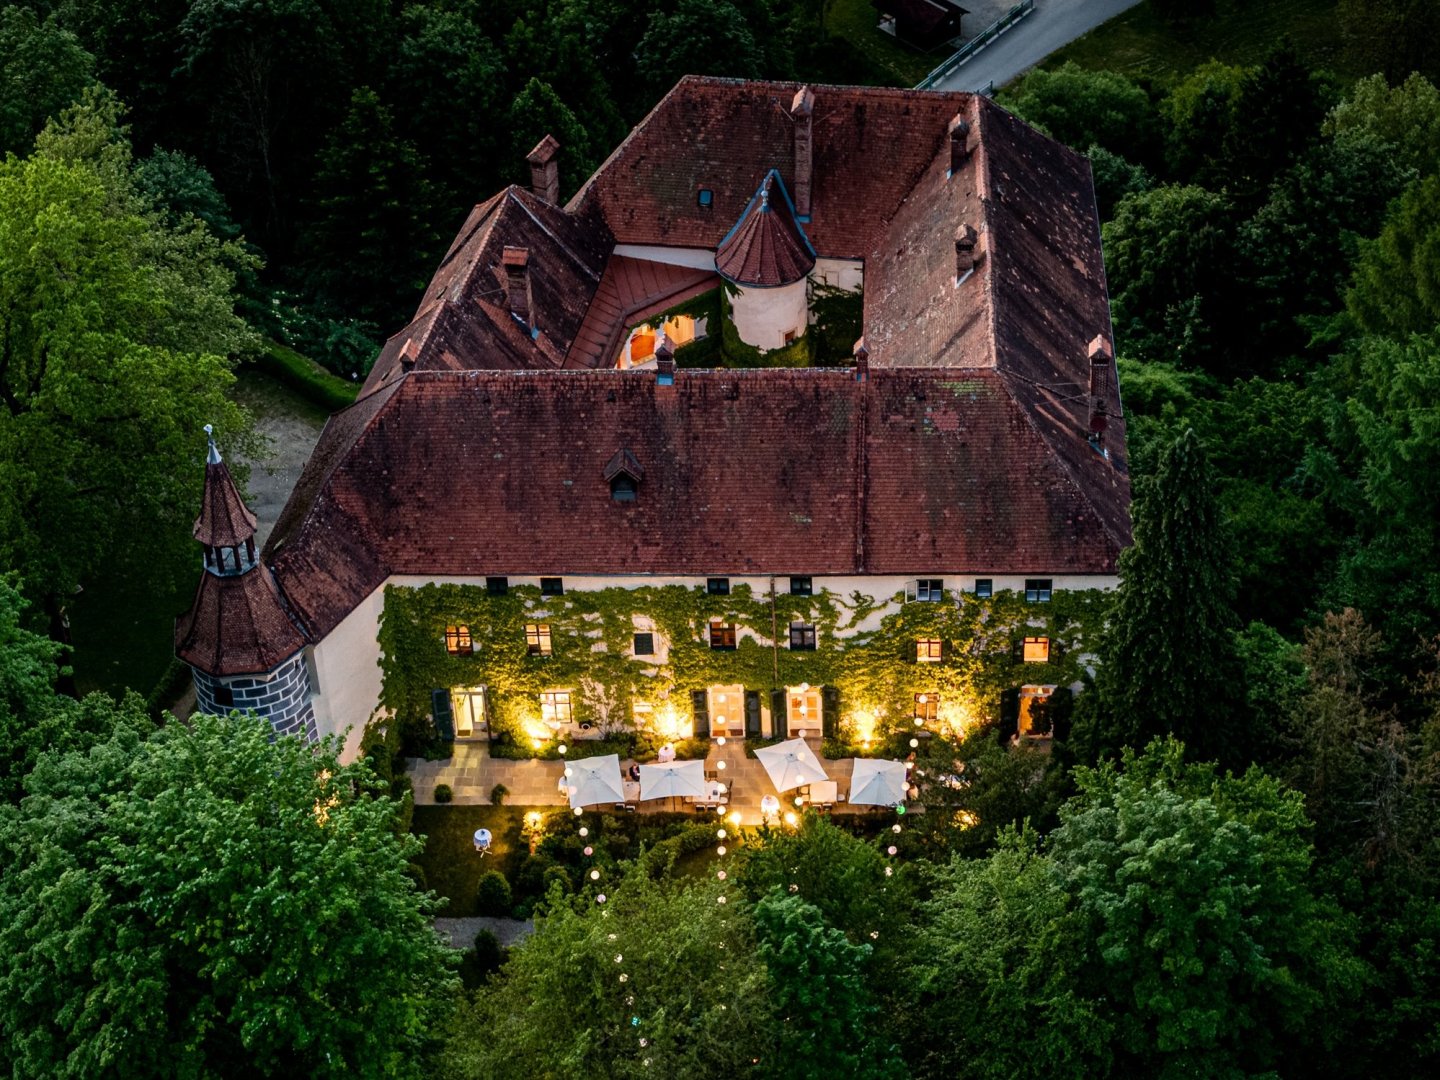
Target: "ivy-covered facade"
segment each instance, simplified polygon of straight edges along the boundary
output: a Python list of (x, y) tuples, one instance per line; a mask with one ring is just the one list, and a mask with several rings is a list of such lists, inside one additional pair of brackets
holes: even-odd
[(823, 587), (823, 579), (777, 577), (578, 589), (561, 579), (559, 595), (544, 595), (536, 585), (437, 584), (387, 587), (379, 634), (383, 679), (382, 704), (416, 748), (467, 735), (546, 755), (560, 742), (636, 733), (662, 741), (721, 735), (767, 740), (803, 729), (859, 754), (891, 743), (901, 733), (955, 736), (983, 722), (1000, 720), (1003, 696), (1023, 686), (1068, 688), (1080, 682), (1110, 595), (1101, 588), (1034, 593), (1008, 589), (977, 597), (973, 578), (931, 590), (930, 584), (878, 598), (858, 590), (843, 596)]

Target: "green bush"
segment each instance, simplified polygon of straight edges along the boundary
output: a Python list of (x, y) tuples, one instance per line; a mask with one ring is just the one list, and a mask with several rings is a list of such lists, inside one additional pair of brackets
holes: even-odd
[(507, 952), (498, 939), (490, 930), (482, 929), (477, 934), (472, 949), (465, 952), (462, 957), (459, 970), (462, 985), (468, 990), (475, 990), (485, 983), (491, 975), (498, 971), (507, 957)]
[(451, 787), (447, 784), (442, 784), (436, 785), (434, 792), (434, 801), (438, 804), (446, 804), (452, 801), (453, 795)]
[(338, 411), (353, 403), (358, 393), (359, 382), (350, 382), (327, 371), (300, 354), (273, 341), (266, 341), (262, 351), (249, 359), (260, 370), (278, 379), (309, 401), (328, 412)]
[(500, 871), (491, 870), (481, 877), (477, 887), (477, 910), (480, 915), (498, 917), (509, 917), (513, 904), (510, 883)]
[(508, 788), (502, 783), (497, 783), (492, 788), (490, 794), (490, 801), (492, 805), (497, 806), (503, 805), (503, 801), (509, 793)]

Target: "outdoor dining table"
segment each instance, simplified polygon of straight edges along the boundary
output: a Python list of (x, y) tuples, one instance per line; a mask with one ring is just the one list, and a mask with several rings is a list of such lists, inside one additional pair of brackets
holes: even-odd
[(632, 804), (638, 802), (641, 797), (641, 786), (639, 781), (629, 780), (624, 780), (623, 787), (624, 801), (628, 804)]
[(830, 805), (836, 802), (838, 797), (837, 783), (832, 780), (811, 783), (808, 789), (808, 802), (813, 805)]
[(728, 801), (728, 794), (725, 785), (717, 781), (713, 781), (707, 784), (707, 789), (705, 795), (687, 796), (686, 801), (698, 806), (714, 806)]

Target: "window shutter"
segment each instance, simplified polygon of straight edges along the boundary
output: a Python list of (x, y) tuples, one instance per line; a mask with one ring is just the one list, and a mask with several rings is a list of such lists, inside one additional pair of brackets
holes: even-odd
[(759, 691), (745, 690), (745, 699), (746, 735), (757, 738), (761, 735), (761, 701)]
[(711, 730), (708, 711), (708, 693), (704, 689), (691, 691), (694, 725), (696, 736), (709, 739)]
[(1050, 712), (1054, 738), (1063, 740), (1069, 737), (1074, 706), (1074, 694), (1069, 686), (1059, 686), (1053, 691), (1050, 701)]
[(822, 734), (825, 739), (832, 739), (836, 737), (840, 712), (840, 695), (837, 687), (825, 686), (822, 690), (823, 709), (822, 714)]
[(1003, 744), (1007, 744), (1018, 735), (1018, 724), (1020, 700), (1020, 692), (1018, 688), (1002, 691), (1000, 698), (1000, 722), (997, 734)]
[(907, 602), (912, 602), (917, 600), (917, 583), (914, 579), (906, 582), (905, 591), (905, 598)]
[(435, 728), (442, 742), (453, 742), (455, 738), (452, 708), (449, 690), (439, 688), (432, 690), (432, 709)]
[(788, 737), (788, 705), (786, 691), (782, 688), (778, 688), (771, 691), (772, 732), (775, 737), (782, 739)]
[(1011, 645), (1011, 657), (1013, 661), (1020, 662), (1024, 662), (1024, 636), (1013, 639)]
[(1064, 656), (1066, 649), (1065, 645), (1057, 638), (1051, 637), (1050, 642), (1050, 649), (1049, 656), (1050, 662), (1054, 663), (1059, 661)]

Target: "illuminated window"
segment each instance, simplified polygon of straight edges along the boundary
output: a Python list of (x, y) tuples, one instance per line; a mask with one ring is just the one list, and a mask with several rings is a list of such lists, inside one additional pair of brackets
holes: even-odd
[(798, 331), (793, 329), (783, 332), (783, 344), (786, 345), (792, 344), (796, 339), (798, 335)]
[(790, 594), (797, 596), (811, 596), (813, 592), (813, 579), (809, 576), (791, 576), (789, 580), (790, 586)]
[(1025, 579), (1025, 595), (1027, 602), (1049, 602), (1052, 597), (1052, 579)]
[(934, 638), (921, 638), (916, 640), (916, 660), (922, 662), (936, 662), (942, 659), (943, 644), (942, 639)]
[(636, 632), (633, 637), (633, 656), (649, 656), (654, 655), (654, 632)]
[(540, 693), (541, 717), (543, 722), (552, 725), (570, 724), (572, 717), (571, 697), (569, 691), (548, 691)]
[(558, 596), (563, 595), (563, 579), (559, 577), (542, 577), (540, 580), (540, 589), (542, 596)]
[(914, 717), (919, 720), (926, 721), (935, 721), (938, 717), (938, 712), (940, 701), (940, 695), (932, 693), (921, 693), (915, 695)]
[(790, 649), (797, 651), (812, 651), (816, 649), (816, 630), (813, 625), (802, 623), (792, 623), (790, 627)]
[(730, 583), (728, 578), (720, 577), (718, 578), (707, 578), (707, 593), (710, 595), (729, 595), (730, 591)]
[(1049, 661), (1050, 653), (1050, 642), (1048, 637), (1026, 637), (1023, 641), (1023, 661), (1028, 662), (1044, 663)]
[(529, 655), (550, 656), (552, 652), (551, 630), (548, 624), (526, 624), (526, 630), (527, 650)]
[(1055, 686), (1024, 686), (1020, 688), (1019, 703), (1019, 714), (1017, 722), (1017, 734), (1023, 738), (1046, 739), (1052, 737), (1054, 730), (1054, 720), (1051, 707)]
[(939, 602), (943, 600), (943, 579), (918, 579), (907, 584), (907, 600), (913, 600), (925, 602)]
[(975, 586), (975, 594), (977, 598), (990, 598), (993, 594), (993, 579), (976, 579)]
[(454, 655), (473, 652), (473, 646), (469, 626), (463, 625), (448, 625), (445, 632), (445, 642), (447, 651)]
[(714, 650), (734, 650), (736, 646), (736, 631), (733, 624), (727, 624), (715, 619), (710, 624), (709, 632), (710, 636), (710, 647)]

